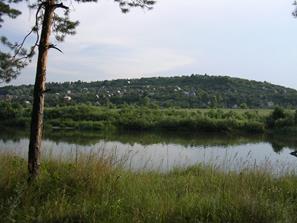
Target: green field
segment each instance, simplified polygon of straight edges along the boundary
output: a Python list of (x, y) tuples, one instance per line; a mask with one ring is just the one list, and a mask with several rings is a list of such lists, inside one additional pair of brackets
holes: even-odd
[(27, 185), (26, 161), (13, 155), (3, 154), (0, 157), (0, 217), (2, 222), (43, 222), (138, 222), (235, 222), (246, 223), (255, 222), (263, 223), (286, 222), (297, 222), (297, 179), (296, 175), (290, 174), (280, 177), (276, 177), (261, 169), (245, 170), (239, 173), (231, 172), (226, 173), (209, 166), (198, 166), (185, 169), (177, 169), (165, 174), (154, 172), (132, 172), (122, 169), (120, 165), (114, 165), (112, 159), (95, 156), (80, 157), (77, 163), (48, 160), (43, 162), (41, 175), (35, 183)]

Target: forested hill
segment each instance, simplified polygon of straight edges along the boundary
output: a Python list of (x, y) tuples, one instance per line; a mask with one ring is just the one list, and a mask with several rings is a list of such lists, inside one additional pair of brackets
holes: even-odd
[[(243, 79), (224, 76), (192, 75), (191, 76), (171, 77), (164, 77), (133, 79), (123, 79), (108, 81), (100, 81), (88, 83), (80, 81), (75, 82), (55, 83), (51, 83), (47, 84), (46, 103), (49, 106), (53, 106), (65, 104), (69, 104), (86, 103), (102, 105), (112, 105), (131, 104), (159, 106), (167, 107), (172, 106), (180, 107), (207, 108), (211, 107), (230, 108), (248, 107), (251, 108), (266, 108), (280, 106), (290, 108), (297, 107), (297, 92), (296, 90), (264, 82), (251, 81)], [(0, 96), (1, 100), (13, 101), (27, 104), (31, 104), (33, 87), (32, 85), (24, 85), (20, 86), (7, 86), (0, 88)]]

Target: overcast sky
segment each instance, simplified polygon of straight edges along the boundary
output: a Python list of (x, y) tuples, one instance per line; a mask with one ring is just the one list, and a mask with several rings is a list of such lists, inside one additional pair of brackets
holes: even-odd
[[(82, 4), (70, 3), (72, 18), (79, 20), (80, 24), (76, 35), (67, 37), (65, 42), (59, 45), (64, 54), (51, 50), (47, 72), (47, 81), (59, 82), (80, 80), (89, 81), (123, 78), (188, 75), (193, 74), (225, 75), (269, 82), (290, 87), (297, 89), (297, 19), (294, 19), (291, 13), (294, 8), (292, 4), (293, 0), (168, 0), (159, 0), (152, 11), (146, 11), (139, 9), (134, 9), (128, 14), (121, 14), (117, 4), (110, 0), (99, 0), (98, 3), (86, 3)], [(23, 7), (23, 15), (14, 21), (6, 19), (4, 26), (0, 32), (13, 39), (20, 41), (30, 29), (33, 23), (34, 13)], [(34, 82), (35, 70), (35, 61), (23, 71), (21, 75), (11, 84), (29, 84)]]

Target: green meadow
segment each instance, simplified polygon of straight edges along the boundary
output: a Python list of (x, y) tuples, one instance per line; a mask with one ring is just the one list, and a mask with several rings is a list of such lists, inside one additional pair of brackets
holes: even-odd
[(114, 164), (112, 157), (92, 156), (81, 156), (77, 162), (53, 160), (49, 158), (43, 161), (41, 174), (35, 183), (27, 184), (26, 160), (9, 154), (0, 154), (0, 216), (2, 222), (70, 222), (185, 222), (257, 222), (261, 223), (286, 222), (297, 222), (297, 216), (297, 176), (291, 172), (281, 176), (273, 175), (263, 168), (244, 170), (240, 172), (224, 172), (212, 166), (196, 166), (184, 169), (176, 169), (168, 173), (151, 172), (147, 171), (132, 172), (122, 168), (120, 164)]

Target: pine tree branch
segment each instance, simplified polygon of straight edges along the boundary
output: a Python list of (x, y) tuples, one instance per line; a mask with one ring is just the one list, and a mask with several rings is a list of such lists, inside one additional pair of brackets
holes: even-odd
[(60, 4), (56, 4), (52, 5), (52, 7), (57, 8), (62, 8), (66, 10), (69, 10), (69, 7), (66, 6), (62, 3), (58, 3)]
[(52, 49), (50, 48), (58, 50), (59, 52), (63, 53), (63, 51), (56, 46), (57, 45), (51, 44), (49, 46), (48, 44), (48, 49)]
[[(32, 56), (39, 41), (38, 23), (38, 16), (41, 9), (46, 3), (44, 3), (44, 2), (40, 4), (35, 15), (35, 25), (31, 30), (24, 38), (22, 42), (18, 47), (16, 51), (14, 56), (13, 57), (14, 60), (16, 57), (20, 52), (23, 47), (26, 40), (32, 33), (32, 32), (36, 32), (36, 40), (34, 44), (31, 48), (30, 53), (27, 54), (27, 55), (27, 58)], [(26, 57), (22, 57), (17, 60), (21, 59), (25, 59)]]

